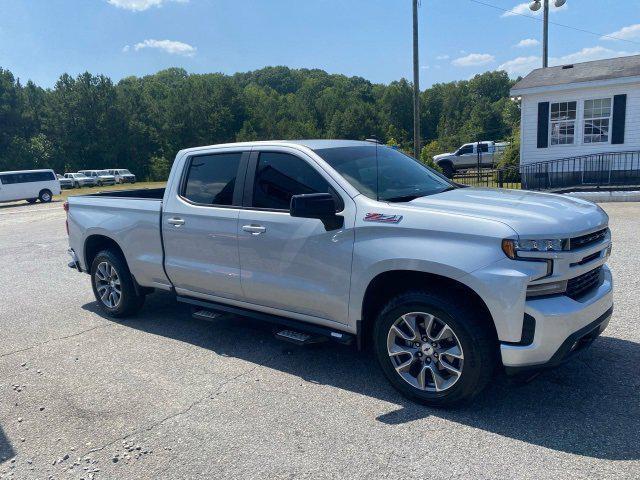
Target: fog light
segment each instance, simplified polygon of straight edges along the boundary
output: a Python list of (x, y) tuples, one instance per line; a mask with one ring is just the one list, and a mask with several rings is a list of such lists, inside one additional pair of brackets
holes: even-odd
[(534, 285), (529, 285), (527, 288), (527, 297), (534, 297), (564, 293), (567, 287), (567, 281), (552, 282)]

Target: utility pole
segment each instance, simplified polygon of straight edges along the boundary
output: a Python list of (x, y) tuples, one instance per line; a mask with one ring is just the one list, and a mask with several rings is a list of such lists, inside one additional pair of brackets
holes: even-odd
[(418, 0), (413, 0), (413, 99), (414, 133), (414, 157), (419, 160), (420, 156), (421, 144), (420, 135), (420, 100), (419, 96), (420, 92), (419, 81), (419, 67), (418, 44)]
[(548, 40), (549, 18), (549, 0), (544, 0), (543, 15), (543, 68), (548, 68)]
[[(542, 6), (543, 10), (543, 57), (542, 61), (543, 65), (543, 69), (548, 67), (548, 41), (549, 19), (549, 0), (533, 0), (530, 4), (529, 9), (535, 12), (538, 11)], [(566, 2), (566, 0), (554, 0), (554, 5), (558, 8), (562, 7)]]

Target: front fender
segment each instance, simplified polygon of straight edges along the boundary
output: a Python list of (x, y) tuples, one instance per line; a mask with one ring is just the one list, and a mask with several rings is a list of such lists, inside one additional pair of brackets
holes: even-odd
[(494, 263), (505, 257), (500, 248), (500, 239), (475, 234), (455, 235), (443, 232), (423, 230), (411, 234), (401, 228), (382, 225), (371, 228), (368, 236), (359, 229), (356, 238), (353, 261), (351, 291), (349, 307), (349, 324), (354, 328), (361, 319), (364, 299), (368, 286), (379, 274), (391, 271), (409, 271), (433, 274), (455, 280), (467, 286), (483, 297), (472, 282), (467, 281), (469, 273)]

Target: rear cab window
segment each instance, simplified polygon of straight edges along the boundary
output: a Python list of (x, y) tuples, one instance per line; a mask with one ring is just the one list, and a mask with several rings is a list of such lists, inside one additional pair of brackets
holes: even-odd
[(201, 205), (220, 206), (233, 206), (233, 196), (236, 185), (236, 180), (243, 152), (230, 152), (195, 156), (191, 157), (188, 161), (188, 165), (180, 194), (185, 199), (193, 203)]

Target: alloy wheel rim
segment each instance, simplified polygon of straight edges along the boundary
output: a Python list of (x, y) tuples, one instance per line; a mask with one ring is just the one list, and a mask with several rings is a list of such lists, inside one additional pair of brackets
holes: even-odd
[(446, 391), (455, 385), (462, 376), (464, 360), (464, 355), (460, 341), (451, 327), (441, 319), (427, 312), (411, 312), (398, 317), (389, 330), (387, 340), (387, 349), (390, 360), (395, 370), (403, 380), (419, 390), (438, 393)]
[(122, 295), (121, 283), (117, 271), (110, 263), (105, 261), (100, 263), (96, 269), (95, 278), (95, 286), (102, 303), (109, 308), (116, 308), (120, 303)]

